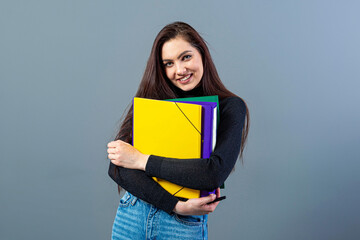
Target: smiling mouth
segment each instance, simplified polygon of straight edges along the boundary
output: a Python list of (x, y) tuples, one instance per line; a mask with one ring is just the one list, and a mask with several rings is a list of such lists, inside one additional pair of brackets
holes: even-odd
[(187, 81), (192, 75), (193, 74), (190, 74), (184, 77), (185, 78), (178, 79), (178, 81), (183, 82)]

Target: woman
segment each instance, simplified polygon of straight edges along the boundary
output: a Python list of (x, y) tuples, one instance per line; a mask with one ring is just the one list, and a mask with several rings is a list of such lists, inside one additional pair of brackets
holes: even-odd
[[(188, 24), (181, 22), (175, 22), (164, 27), (157, 36), (154, 42), (141, 83), (135, 97), (158, 99), (167, 99), (189, 97), (218, 95), (220, 100), (220, 121), (217, 134), (217, 144), (210, 158), (204, 159), (174, 159), (142, 154), (129, 144), (132, 140), (132, 106), (128, 112), (117, 135), (116, 140), (108, 144), (108, 156), (110, 160), (109, 175), (118, 185), (127, 190), (120, 203), (113, 227), (112, 239), (207, 239), (207, 214), (214, 211), (219, 202), (211, 203), (216, 197), (214, 194), (201, 198), (187, 200), (174, 197), (155, 182), (151, 177), (158, 177), (180, 185), (196, 189), (206, 190), (217, 189), (216, 196), (220, 196), (219, 189), (234, 167), (238, 156), (242, 154), (248, 131), (249, 116), (247, 107), (243, 100), (225, 88), (218, 75), (205, 42), (197, 32)], [(195, 170), (198, 175), (186, 175), (187, 169)]]

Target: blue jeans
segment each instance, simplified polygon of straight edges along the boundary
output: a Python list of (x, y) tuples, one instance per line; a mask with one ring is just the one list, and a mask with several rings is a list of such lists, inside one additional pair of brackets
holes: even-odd
[(159, 240), (179, 239), (184, 240), (208, 239), (207, 226), (207, 215), (199, 216), (184, 216), (173, 213), (169, 214), (138, 198), (127, 192), (126, 192), (120, 201), (114, 222), (112, 232), (112, 240), (122, 239), (123, 240), (135, 240), (139, 239), (150, 240), (154, 239)]

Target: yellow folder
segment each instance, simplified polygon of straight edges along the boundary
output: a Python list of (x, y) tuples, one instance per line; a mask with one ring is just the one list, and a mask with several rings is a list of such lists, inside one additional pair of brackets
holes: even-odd
[[(133, 107), (133, 146), (143, 153), (165, 157), (186, 159), (189, 158), (201, 158), (201, 116), (202, 108), (200, 105), (139, 98), (135, 97)], [(154, 178), (162, 187), (172, 194), (178, 197), (189, 198), (198, 198), (200, 195), (200, 191), (180, 186), (158, 178)]]

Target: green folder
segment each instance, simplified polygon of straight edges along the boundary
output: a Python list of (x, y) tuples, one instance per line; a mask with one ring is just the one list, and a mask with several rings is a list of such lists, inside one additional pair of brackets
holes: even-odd
[(207, 102), (213, 102), (217, 103), (217, 125), (219, 125), (220, 119), (219, 101), (219, 99), (217, 95), (212, 95), (214, 96), (206, 96), (196, 97), (184, 98), (168, 99), (165, 101), (179, 100), (190, 101)]

